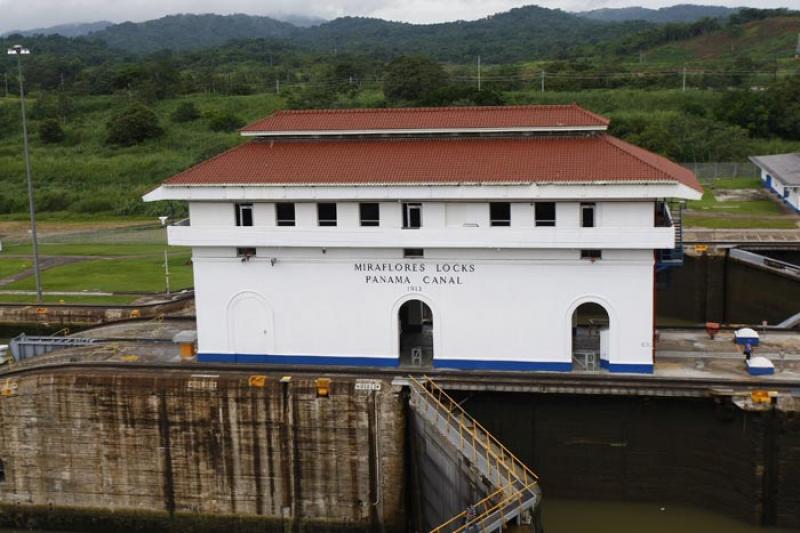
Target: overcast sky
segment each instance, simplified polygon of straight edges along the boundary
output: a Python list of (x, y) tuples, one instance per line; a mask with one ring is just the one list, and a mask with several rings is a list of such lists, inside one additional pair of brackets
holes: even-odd
[[(132, 21), (137, 22), (177, 13), (243, 13), (257, 15), (296, 14), (330, 19), (345, 15), (374, 17), (420, 23), (476, 19), (498, 12), (533, 3), (546, 7), (577, 11), (608, 7), (642, 6), (654, 8), (689, 2), (685, 0), (556, 0), (525, 1), (505, 0), (326, 0), (322, 3), (318, 0), (0, 0), (0, 32), (16, 29), (27, 29), (67, 23), (107, 20), (114, 22)], [(800, 10), (800, 0), (697, 0), (697, 4), (734, 6), (747, 5), (754, 7), (787, 7)]]

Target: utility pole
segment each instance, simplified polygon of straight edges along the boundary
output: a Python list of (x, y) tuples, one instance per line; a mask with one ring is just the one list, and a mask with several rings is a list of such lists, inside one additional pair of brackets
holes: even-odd
[(682, 84), (682, 91), (685, 92), (687, 87), (687, 67), (685, 66), (684, 65), (683, 70), (682, 79), (683, 77)]
[(31, 226), (35, 283), (37, 296), (37, 303), (42, 303), (42, 293), (39, 258), (38, 243), (32, 182), (28, 137), (26, 113), (21, 57), (23, 55), (29, 55), (30, 51), (20, 45), (15, 45), (7, 51), (8, 55), (17, 55), (18, 76), (23, 128), (24, 155)]
[(5, 95), (6, 99), (9, 95), (8, 77), (8, 73), (6, 71), (4, 74)]
[(542, 70), (540, 75), (541, 79), (541, 92), (544, 93), (545, 91), (545, 75), (546, 75), (544, 70)]
[(164, 264), (165, 276), (166, 294), (169, 295), (171, 291), (170, 287), (168, 258), (168, 254), (166, 249), (164, 249)]
[(277, 95), (280, 95), (280, 80), (279, 78), (275, 80), (276, 92)]
[(481, 59), (480, 54), (477, 59), (477, 70), (478, 76), (477, 75), (478, 89), (479, 93), (481, 90)]
[(800, 59), (800, 33), (798, 33), (798, 40), (796, 49), (795, 56), (796, 59)]

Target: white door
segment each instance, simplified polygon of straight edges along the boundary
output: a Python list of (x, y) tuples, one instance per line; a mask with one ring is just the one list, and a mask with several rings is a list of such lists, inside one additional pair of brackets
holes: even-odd
[(228, 323), (230, 344), (234, 353), (241, 354), (269, 354), (273, 349), (273, 327), (272, 314), (266, 302), (256, 294), (243, 294), (236, 297), (229, 306)]

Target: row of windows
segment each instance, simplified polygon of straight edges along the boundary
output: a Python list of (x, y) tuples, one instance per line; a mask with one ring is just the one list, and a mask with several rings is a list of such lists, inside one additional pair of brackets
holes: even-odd
[[(556, 202), (536, 202), (534, 211), (535, 225), (539, 227), (551, 227), (556, 226)], [(511, 202), (491, 202), (489, 206), (490, 214), (490, 225), (494, 227), (507, 227), (511, 225)], [(404, 203), (402, 207), (403, 228), (410, 229), (422, 228), (422, 203)], [(377, 227), (380, 223), (380, 203), (359, 203), (360, 226), (365, 227)], [(337, 227), (337, 204), (331, 202), (317, 203), (317, 213), (318, 225), (324, 227)], [(296, 226), (295, 203), (276, 203), (276, 226)], [(246, 204), (235, 204), (236, 226), (254, 226), (253, 204)], [(595, 227), (595, 203), (581, 203), (581, 227)]]
[[(602, 258), (602, 251), (597, 249), (582, 249), (580, 252), (580, 258), (594, 261)], [(241, 247), (237, 249), (237, 257), (241, 257), (243, 262), (248, 261), (251, 257), (255, 257), (257, 253), (255, 247)], [(403, 258), (424, 258), (424, 249), (418, 248), (407, 248), (403, 250)]]

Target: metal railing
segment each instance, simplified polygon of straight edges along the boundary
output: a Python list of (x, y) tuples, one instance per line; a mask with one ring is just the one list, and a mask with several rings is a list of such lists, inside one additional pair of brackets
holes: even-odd
[[(501, 528), (507, 521), (520, 517), (525, 510), (535, 506), (538, 500), (539, 477), (478, 422), (465, 412), (463, 408), (440, 387), (427, 377), (419, 380), (409, 375), (412, 394), (412, 402), (425, 418), (429, 419), (461, 453), (475, 465), (497, 490), (479, 502), (432, 530), (432, 533), (448, 533), (464, 531), (493, 531)], [(470, 511), (481, 512), (473, 516)]]
[(675, 244), (673, 248), (669, 249), (663, 249), (658, 251), (658, 262), (657, 267), (662, 270), (671, 266), (679, 266), (683, 264), (684, 255), (683, 234), (682, 218), (683, 206), (682, 202), (669, 202), (665, 201), (660, 203), (660, 212), (656, 214), (657, 226), (668, 227), (673, 227), (675, 235)]

